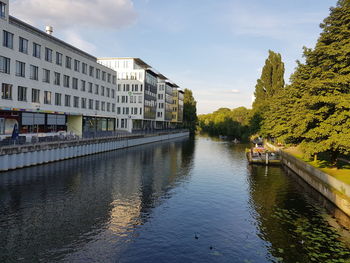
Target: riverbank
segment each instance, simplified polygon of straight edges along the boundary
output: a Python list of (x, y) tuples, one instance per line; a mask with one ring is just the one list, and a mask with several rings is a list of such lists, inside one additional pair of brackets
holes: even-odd
[(181, 131), (183, 132), (172, 132), (148, 135), (135, 136), (122, 139), (114, 136), (101, 138), (74, 140), (76, 141), (67, 141), (46, 143), (42, 143), (27, 145), (23, 145), (4, 147), (0, 147), (0, 172), (53, 162), (94, 154), (126, 148), (145, 144), (168, 140), (183, 137), (189, 137), (189, 132)]
[(286, 151), (279, 148), (271, 144), (267, 143), (268, 147), (279, 151), (281, 155), (281, 160), (283, 165), (289, 168), (320, 193), (329, 200), (337, 207), (350, 217), (350, 185), (334, 177), (311, 165), (299, 158)]

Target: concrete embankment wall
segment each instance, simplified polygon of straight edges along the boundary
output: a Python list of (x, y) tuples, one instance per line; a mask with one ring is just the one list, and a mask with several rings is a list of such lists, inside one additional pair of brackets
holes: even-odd
[(350, 185), (347, 184), (327, 174), (316, 168), (293, 156), (281, 150), (280, 152), (283, 164), (293, 171), (311, 186), (319, 192), (347, 215), (350, 216)]
[(181, 133), (176, 133), (153, 136), (136, 138), (131, 138), (122, 140), (112, 137), (108, 138), (90, 139), (74, 141), (56, 142), (42, 144), (6, 147), (1, 149), (0, 156), (0, 171), (6, 171), (36, 165), (69, 159), (99, 153), (110, 151), (156, 142), (168, 140), (183, 137), (189, 137), (189, 132), (183, 132)]

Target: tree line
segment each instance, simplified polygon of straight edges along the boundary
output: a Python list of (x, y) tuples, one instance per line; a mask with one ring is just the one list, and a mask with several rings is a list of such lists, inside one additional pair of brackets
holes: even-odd
[[(284, 144), (300, 145), (307, 157), (316, 157), (321, 153), (329, 153), (334, 160), (341, 154), (350, 155), (350, 0), (339, 0), (335, 7), (330, 8), (330, 14), (320, 25), (322, 31), (313, 49), (304, 47), (303, 54), (304, 62), (298, 61), (295, 71), (291, 76), (289, 84), (285, 85), (284, 76), (284, 64), (280, 54), (270, 51), (255, 88), (255, 100), (251, 111), (247, 110), (248, 121), (242, 122), (236, 120), (231, 114), (236, 110), (221, 109), (211, 114), (199, 116), (199, 126), (204, 130), (219, 133), (243, 135), (248, 131), (250, 135), (257, 134)], [(231, 131), (229, 127), (237, 131)]]

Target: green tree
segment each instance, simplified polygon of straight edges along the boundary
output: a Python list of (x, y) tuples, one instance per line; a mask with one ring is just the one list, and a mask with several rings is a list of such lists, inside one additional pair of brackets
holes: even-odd
[[(339, 153), (348, 154), (350, 150), (350, 31), (350, 0), (342, 0), (337, 3), (336, 7), (330, 9), (330, 14), (320, 26), (323, 31), (320, 36), (314, 49), (304, 48), (304, 53), (305, 63), (299, 62), (295, 72), (291, 78), (291, 84), (287, 89), (286, 93), (289, 97), (289, 101), (284, 101), (284, 108), (289, 110), (284, 113), (284, 125), (282, 120), (276, 120), (277, 126), (283, 124), (285, 130), (280, 134), (291, 141), (300, 142), (304, 149), (306, 154), (310, 156), (323, 152), (330, 152), (335, 160)], [(289, 117), (285, 117), (288, 113)]]
[(285, 84), (284, 79), (284, 74), (285, 70), (284, 65), (280, 54), (269, 50), (269, 55), (262, 70), (261, 77), (257, 81), (255, 88), (255, 100), (253, 104), (253, 116), (251, 120), (251, 126), (252, 132), (257, 132), (260, 130), (262, 121), (264, 120), (265, 114), (268, 110), (271, 103), (271, 99), (277, 94), (283, 90)]
[(197, 103), (194, 98), (193, 95), (192, 91), (188, 89), (185, 89), (184, 92), (184, 115), (183, 119), (184, 123), (184, 127), (189, 129), (192, 134), (195, 132), (197, 123), (197, 111), (196, 107)]

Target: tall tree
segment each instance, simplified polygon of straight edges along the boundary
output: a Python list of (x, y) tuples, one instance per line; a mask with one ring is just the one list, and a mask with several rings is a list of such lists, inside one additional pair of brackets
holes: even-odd
[(269, 51), (269, 55), (265, 62), (265, 64), (262, 70), (261, 77), (257, 81), (255, 89), (255, 100), (253, 104), (253, 110), (258, 113), (264, 111), (266, 106), (268, 106), (272, 97), (284, 88), (284, 71), (285, 73), (284, 64), (282, 61), (281, 55), (270, 50)]
[(194, 133), (196, 129), (197, 121), (197, 111), (196, 107), (197, 103), (194, 98), (193, 95), (192, 91), (188, 89), (185, 89), (184, 92), (184, 116), (183, 120), (184, 122), (184, 126), (189, 129), (191, 133)]
[(299, 62), (295, 72), (291, 78), (291, 84), (288, 88), (289, 103), (284, 103), (284, 107), (289, 109), (289, 116), (286, 120), (284, 126), (289, 129), (285, 134), (290, 140), (301, 143), (307, 155), (315, 155), (321, 152), (331, 152), (335, 160), (339, 153), (349, 154), (350, 150), (350, 33), (350, 0), (340, 0), (335, 7), (330, 9), (330, 14), (320, 26), (323, 31), (320, 36), (314, 49), (304, 48), (305, 63)]

